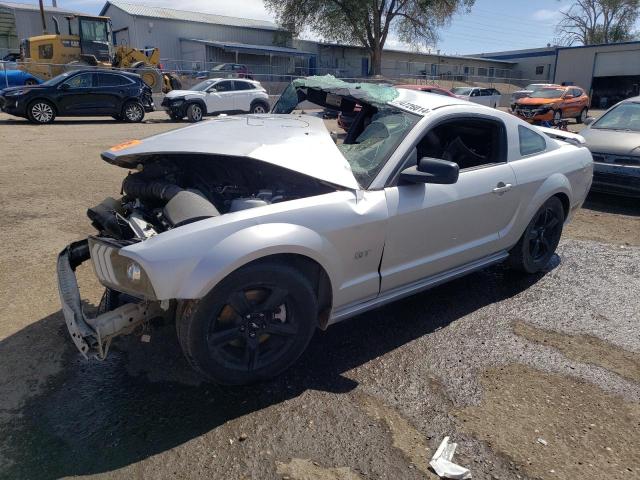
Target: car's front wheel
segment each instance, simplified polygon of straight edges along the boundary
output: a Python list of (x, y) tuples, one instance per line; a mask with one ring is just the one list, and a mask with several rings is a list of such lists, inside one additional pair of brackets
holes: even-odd
[(192, 103), (187, 107), (186, 114), (188, 121), (193, 123), (201, 121), (203, 117), (204, 113), (202, 107), (196, 103)]
[(535, 273), (541, 271), (548, 263), (554, 254), (561, 236), (565, 218), (563, 205), (559, 198), (555, 196), (548, 199), (536, 213), (518, 242), (512, 249), (508, 261), (511, 267), (527, 273)]
[(132, 123), (138, 123), (143, 121), (145, 115), (144, 108), (140, 102), (130, 101), (125, 104), (122, 111), (122, 115), (125, 121)]
[(247, 384), (272, 378), (291, 366), (303, 352), (311, 338), (317, 324), (318, 309), (316, 296), (309, 280), (294, 268), (274, 262), (265, 262), (248, 265), (232, 273), (200, 301), (188, 301), (182, 304), (177, 315), (177, 331), (181, 346), (189, 362), (196, 370), (215, 383), (231, 385)]
[(54, 121), (56, 115), (55, 110), (53, 104), (45, 100), (37, 100), (30, 104), (27, 110), (27, 115), (29, 120), (33, 123), (41, 124), (45, 124), (50, 123)]

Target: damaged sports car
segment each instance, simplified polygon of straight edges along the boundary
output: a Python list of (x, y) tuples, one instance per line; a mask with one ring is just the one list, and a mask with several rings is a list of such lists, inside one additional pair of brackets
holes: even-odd
[[(220, 117), (172, 132), (119, 145), (101, 154), (105, 161), (129, 171), (123, 180), (121, 197), (108, 199), (87, 211), (96, 233), (63, 249), (58, 258), (58, 280), (62, 308), (71, 338), (83, 356), (105, 357), (114, 338), (136, 331), (158, 315), (175, 321), (178, 338), (188, 362), (208, 380), (223, 384), (242, 384), (268, 379), (287, 369), (301, 355), (316, 330), (501, 261), (529, 275), (544, 269), (553, 255), (565, 223), (582, 204), (592, 182), (592, 158), (579, 135), (533, 127), (510, 114), (451, 97), (381, 85), (346, 83), (328, 76), (294, 80), (269, 114)], [(76, 266), (88, 260), (106, 291), (96, 317), (83, 311), (75, 273)], [(358, 104), (359, 111), (344, 139), (327, 129), (320, 113), (298, 114), (295, 109), (303, 101), (351, 114)]]

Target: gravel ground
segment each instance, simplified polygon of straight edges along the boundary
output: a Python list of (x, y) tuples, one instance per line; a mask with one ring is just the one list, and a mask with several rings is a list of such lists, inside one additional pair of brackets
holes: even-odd
[[(55, 256), (66, 244), (92, 232), (84, 212), (107, 196), (117, 194), (124, 171), (100, 161), (98, 154), (113, 144), (177, 128), (156, 112), (143, 124), (131, 125), (96, 119), (60, 121), (40, 128), (0, 114), (0, 195), (5, 223), (0, 231), (0, 297), (4, 300), (0, 324), (0, 479), (29, 479), (71, 477), (95, 478), (356, 479), (434, 479), (427, 462), (445, 434), (460, 444), (454, 460), (470, 468), (475, 479), (640, 478), (640, 299), (640, 209), (637, 202), (593, 195), (566, 230), (557, 254), (544, 274), (524, 278), (497, 266), (318, 332), (300, 362), (286, 374), (267, 384), (244, 388), (221, 388), (200, 383), (181, 356), (172, 325), (155, 326), (148, 344), (133, 336), (118, 341), (106, 362), (84, 361), (70, 343), (59, 308), (55, 279)], [(102, 293), (88, 266), (78, 272), (85, 297), (95, 304)]]

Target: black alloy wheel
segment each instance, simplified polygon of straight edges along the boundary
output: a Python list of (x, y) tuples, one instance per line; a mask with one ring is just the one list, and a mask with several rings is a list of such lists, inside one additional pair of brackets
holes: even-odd
[(243, 267), (232, 273), (200, 301), (185, 302), (178, 310), (176, 326), (179, 340), (187, 359), (196, 370), (215, 383), (226, 384), (246, 384), (274, 377), (289, 367), (304, 351), (317, 325), (318, 310), (316, 296), (309, 280), (294, 268), (274, 262), (261, 262)]
[(565, 217), (564, 208), (561, 201), (556, 195), (547, 200), (535, 214), (518, 242), (511, 250), (508, 262), (512, 268), (528, 273), (535, 273), (544, 269), (554, 254), (561, 237)]

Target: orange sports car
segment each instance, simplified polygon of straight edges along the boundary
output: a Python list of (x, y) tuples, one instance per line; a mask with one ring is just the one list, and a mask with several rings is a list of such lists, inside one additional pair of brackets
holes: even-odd
[(528, 97), (518, 99), (515, 104), (514, 113), (521, 118), (530, 123), (549, 122), (557, 123), (566, 118), (575, 118), (577, 123), (583, 123), (587, 117), (589, 104), (589, 97), (582, 88), (574, 86), (567, 86), (565, 87), (553, 87), (545, 88), (535, 91)]

